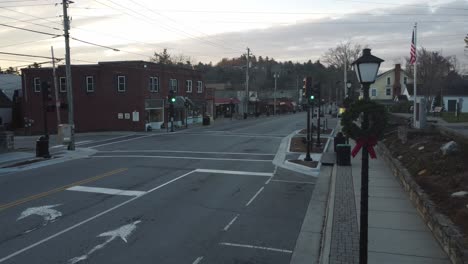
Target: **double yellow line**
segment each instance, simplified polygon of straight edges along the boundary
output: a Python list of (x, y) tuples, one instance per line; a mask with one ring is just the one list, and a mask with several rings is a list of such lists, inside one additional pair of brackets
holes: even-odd
[(4, 210), (24, 203), (44, 197), (49, 195), (54, 194), (75, 186), (82, 185), (88, 183), (113, 175), (129, 170), (126, 168), (121, 168), (112, 171), (89, 178), (69, 184), (44, 192), (20, 199), (6, 204), (0, 205), (0, 212)]

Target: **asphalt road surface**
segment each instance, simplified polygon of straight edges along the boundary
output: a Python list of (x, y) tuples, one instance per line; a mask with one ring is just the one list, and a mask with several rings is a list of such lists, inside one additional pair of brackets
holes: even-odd
[(305, 113), (284, 116), (223, 122), (207, 127), (200, 127), (169, 134), (134, 135), (85, 144), (79, 146), (98, 150), (94, 156), (22, 172), (0, 175), (0, 263), (161, 263), (188, 264), (253, 263), (284, 264), (289, 263), (315, 183), (315, 178), (277, 169), (272, 163), (282, 138), (305, 125)]

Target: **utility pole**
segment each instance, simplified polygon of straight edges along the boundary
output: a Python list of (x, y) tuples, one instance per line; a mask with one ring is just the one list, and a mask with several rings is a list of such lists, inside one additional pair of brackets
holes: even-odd
[(344, 65), (344, 86), (343, 99), (343, 101), (346, 96), (347, 94), (347, 63), (348, 65), (347, 56), (346, 50), (345, 48)]
[(247, 55), (246, 59), (247, 63), (246, 68), (246, 103), (245, 103), (246, 105), (244, 109), (244, 117), (245, 119), (247, 112), (248, 114), (249, 98), (249, 64), (250, 50), (247, 46)]
[(277, 78), (279, 78), (279, 73), (274, 73), (274, 80), (275, 78), (274, 87), (274, 115), (276, 115), (277, 109), (276, 99), (277, 99), (276, 93), (277, 89)]
[(58, 96), (58, 88), (55, 63), (54, 50), (52, 45), (51, 47), (51, 51), (53, 70), (53, 81), (55, 96), (55, 102), (57, 118), (57, 129), (61, 122), (60, 113), (60, 104)]
[(64, 28), (65, 46), (66, 74), (67, 99), (68, 103), (68, 121), (70, 128), (70, 141), (68, 146), (68, 150), (75, 150), (74, 121), (74, 114), (72, 86), (71, 66), (70, 51), (69, 41), (69, 37), (70, 22), (67, 11), (69, 2), (68, 0), (62, 0), (63, 10), (63, 22)]

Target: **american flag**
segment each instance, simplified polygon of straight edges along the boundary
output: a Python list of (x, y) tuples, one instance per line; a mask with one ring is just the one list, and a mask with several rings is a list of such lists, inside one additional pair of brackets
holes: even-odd
[(410, 53), (410, 64), (413, 65), (416, 61), (416, 54), (415, 37), (415, 33), (413, 29), (412, 37)]

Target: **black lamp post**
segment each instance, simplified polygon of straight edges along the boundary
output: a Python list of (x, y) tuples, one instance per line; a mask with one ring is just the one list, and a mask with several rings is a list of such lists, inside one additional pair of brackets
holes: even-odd
[(348, 80), (346, 84), (347, 90), (347, 97), (352, 100), (353, 98), (351, 91), (352, 84), (350, 80)]
[[(367, 264), (368, 234), (368, 200), (369, 162), (369, 154), (367, 148), (367, 143), (364, 143), (362, 150), (361, 184), (361, 199), (360, 222), (360, 239), (359, 264)], [(362, 85), (363, 89), (364, 99), (363, 100), (368, 101), (370, 100), (369, 93), (370, 84), (374, 83), (380, 66), (383, 60), (370, 54), (371, 50), (367, 48), (363, 50), (363, 55), (351, 64), (354, 66), (359, 81)], [(362, 130), (367, 130), (369, 126), (369, 120), (368, 113), (364, 111), (361, 127)]]
[(230, 98), (230, 116), (232, 121), (233, 117), (233, 106), (234, 108), (233, 100), (234, 99)]

